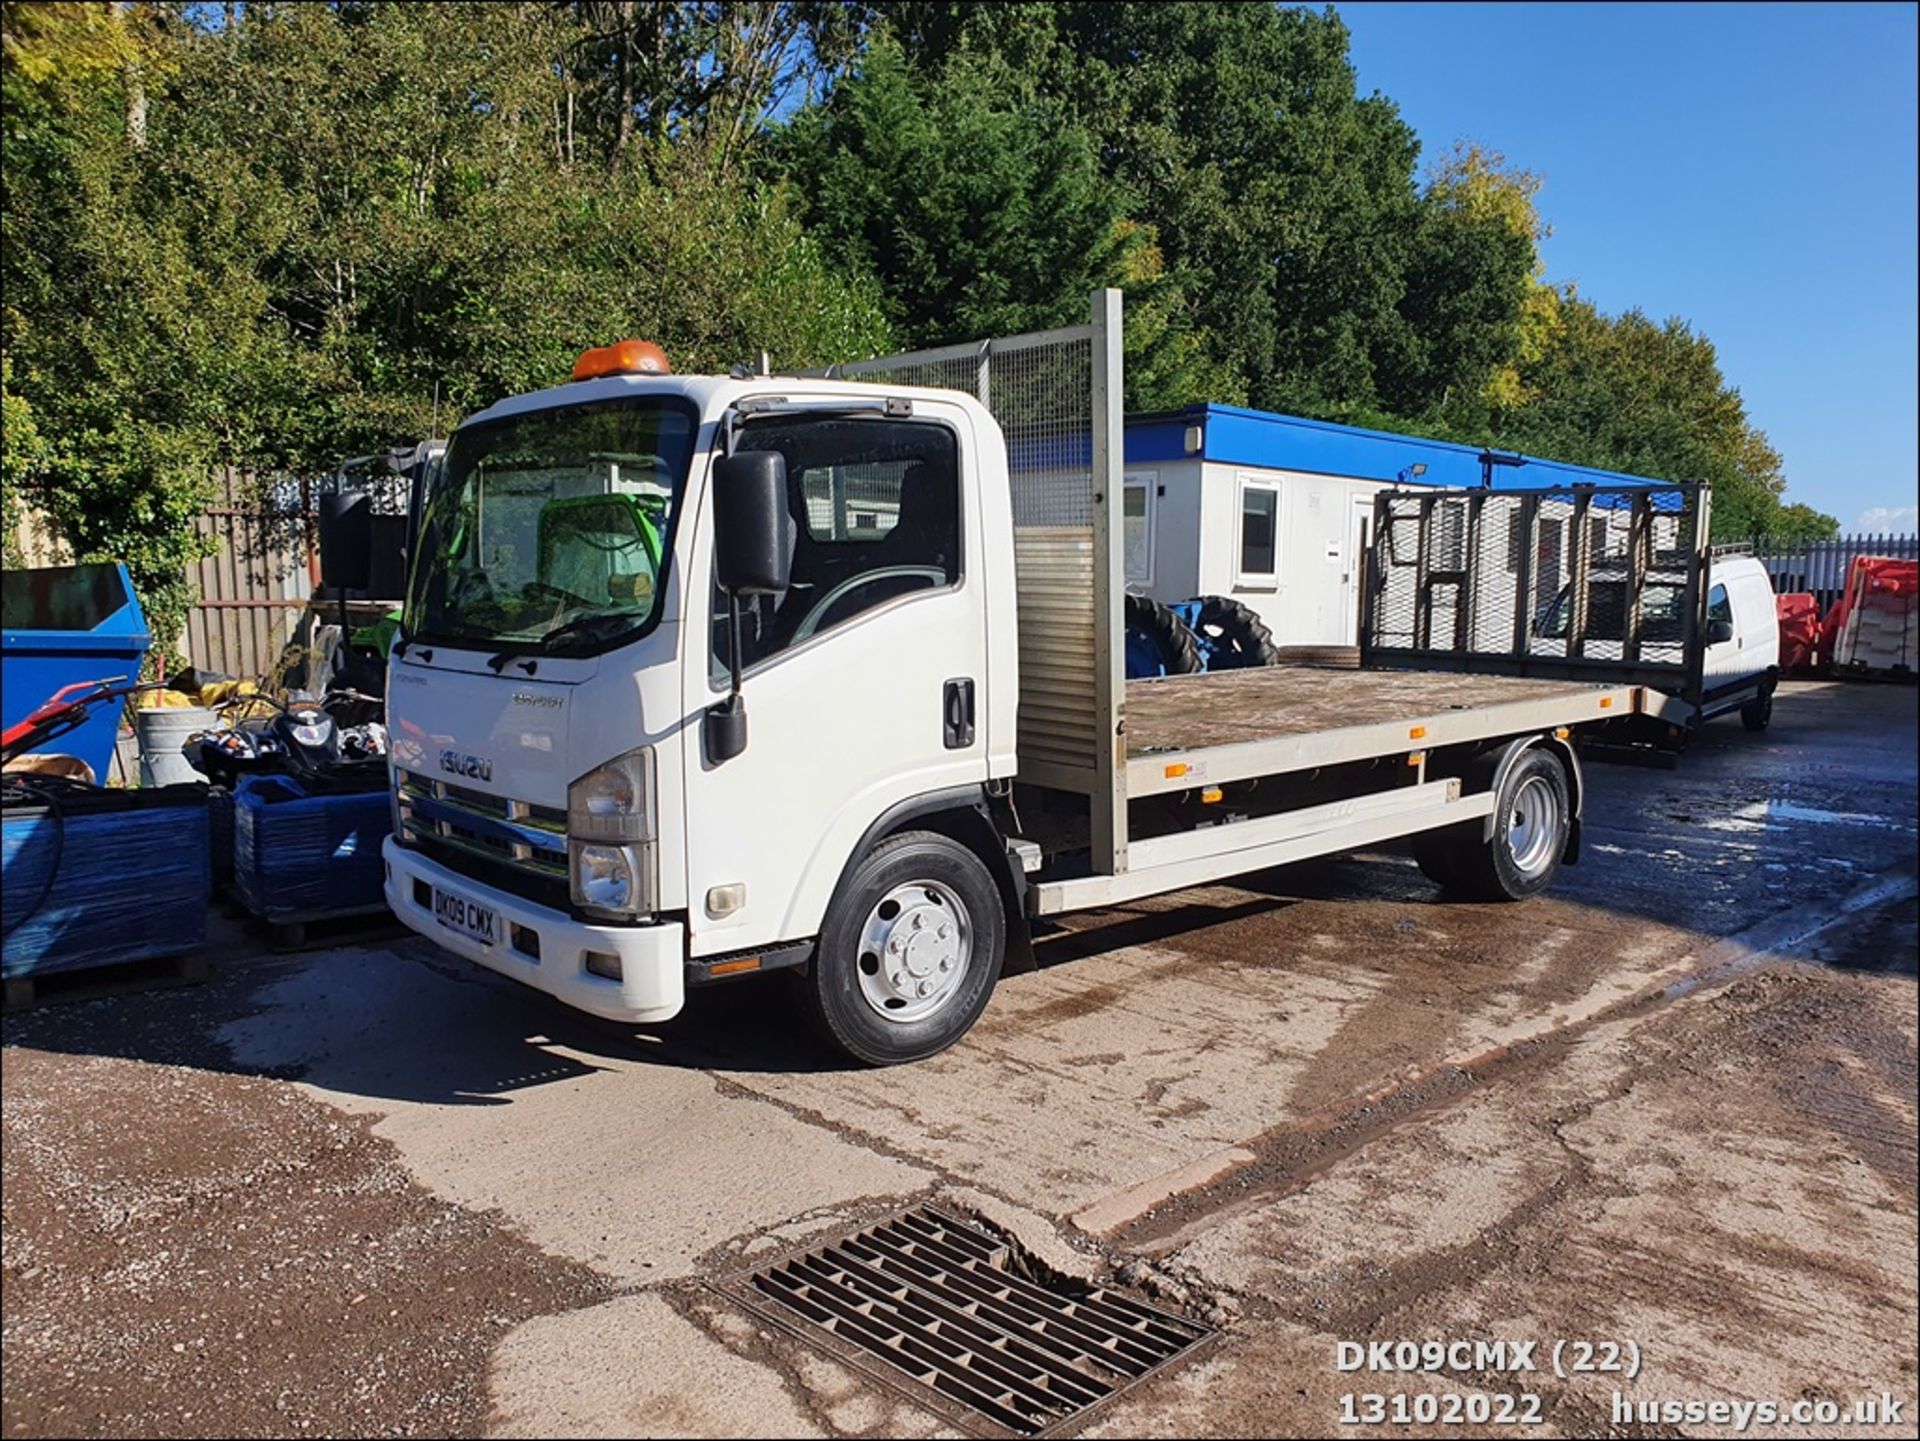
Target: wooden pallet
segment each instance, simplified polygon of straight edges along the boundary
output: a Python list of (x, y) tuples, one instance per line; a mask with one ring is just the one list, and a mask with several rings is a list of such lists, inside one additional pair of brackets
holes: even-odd
[(271, 951), (278, 954), (394, 939), (411, 933), (384, 904), (376, 908), (323, 918), (272, 922), (257, 917), (254, 923), (265, 931)]
[(94, 1000), (156, 989), (200, 984), (209, 977), (206, 953), (197, 951), (183, 955), (145, 959), (83, 969), (59, 970), (4, 979), (4, 1011), (9, 1014), (32, 1010), (46, 1005)]
[(1875, 668), (1856, 663), (1844, 665), (1835, 662), (1830, 673), (1833, 678), (1861, 682), (1893, 684), (1913, 684), (1920, 674), (1908, 667)]

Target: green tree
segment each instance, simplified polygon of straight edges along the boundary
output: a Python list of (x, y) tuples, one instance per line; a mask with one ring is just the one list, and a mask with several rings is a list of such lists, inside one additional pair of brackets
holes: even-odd
[(809, 227), (847, 268), (875, 276), (884, 309), (904, 343), (919, 347), (1075, 323), (1084, 318), (1091, 291), (1112, 284), (1127, 292), (1128, 401), (1146, 409), (1200, 399), (1243, 400), (1244, 387), (1232, 369), (1217, 359), (1195, 318), (1188, 278), (1168, 265), (1155, 229), (1128, 216), (1121, 188), (1102, 175), (1096, 139), (1028, 76), (994, 50), (956, 50), (937, 70), (912, 66), (899, 42), (882, 29), (826, 103), (803, 111), (778, 138), (774, 159), (807, 195)]
[(1116, 3), (997, 6), (909, 3), (884, 8), (907, 37), (914, 65), (929, 72), (961, 55), (998, 54), (1087, 129), (1128, 214), (1154, 227), (1166, 270), (1182, 284), (1191, 327), (1217, 365), (1238, 376), (1253, 404), (1335, 417), (1380, 404), (1376, 367), (1381, 352), (1400, 340), (1404, 273), (1416, 196), (1413, 174), (1418, 145), (1389, 100), (1357, 95), (1345, 30), (1336, 15), (1268, 5)]
[(145, 111), (150, 86), (163, 83), (176, 57), (169, 32), (152, 10), (100, 6), (9, 6), (3, 78), (6, 119), (0, 149), (8, 180), (3, 199), (5, 308), (0, 333), (7, 362), (8, 428), (30, 415), (32, 444), (8, 443), (7, 483), (13, 510), (26, 501), (41, 509), (80, 559), (124, 559), (158, 635), (172, 637), (190, 599), (183, 567), (204, 548), (192, 520), (204, 504), (223, 417), (214, 385), (249, 350), (244, 296), (219, 254), (201, 252), (202, 229), (176, 212), (165, 225), (146, 224)]
[(872, 7), (857, 0), (680, 0), (676, 3), (628, 0), (575, 0), (569, 7), (578, 25), (562, 65), (568, 114), (579, 105), (581, 125), (567, 128), (567, 157), (574, 158), (577, 138), (617, 172), (636, 154), (644, 161), (660, 158), (660, 141), (696, 150), (709, 168), (724, 172), (747, 156), (765, 123), (788, 108), (817, 99), (853, 57), (872, 17)]
[(931, 77), (912, 73), (897, 42), (883, 34), (825, 105), (804, 112), (782, 139), (781, 156), (808, 193), (810, 228), (850, 264), (872, 272), (883, 284), (883, 304), (903, 341), (912, 346), (1054, 326), (1081, 318), (1090, 291), (1117, 275), (1133, 242), (1115, 191), (1102, 183), (1092, 140), (1040, 99), (1026, 80), (995, 56), (960, 55)]
[(0, 356), (0, 563), (8, 567), (22, 566), (26, 559), (20, 544), (20, 530), (27, 514), (36, 478), (46, 473), (51, 447), (40, 432), (30, 402), (14, 388), (11, 357)]
[[(571, 158), (566, 64), (588, 41), (571, 8), (360, 4), (245, 7), (229, 24), (206, 29), (173, 7), (91, 12), (86, 26), (6, 10), (5, 339), (9, 417), (29, 413), (45, 446), (9, 449), (7, 487), (32, 497), (81, 554), (126, 558), (160, 635), (171, 634), (190, 598), (183, 569), (199, 548), (193, 521), (222, 467), (260, 474), (328, 470), (342, 456), (426, 433), (438, 391), (444, 419), (512, 392), (563, 382), (579, 349), (633, 332), (657, 338), (682, 367), (719, 368), (765, 349), (784, 365), (812, 364), (892, 343), (869, 281), (843, 276), (801, 227), (783, 190), (716, 163), (711, 148), (640, 135), (629, 143), (645, 162), (611, 169), (600, 156)], [(101, 52), (101, 25), (119, 26), (105, 60), (69, 60), (63, 44)], [(128, 123), (137, 90), (143, 124)]]
[(1508, 172), (1501, 157), (1472, 146), (1459, 145), (1432, 168), (1413, 219), (1395, 342), (1382, 349), (1380, 397), (1385, 410), (1431, 431), (1471, 440), (1485, 433), (1491, 407), (1508, 386), (1512, 362), (1529, 344), (1528, 317), (1535, 295), (1544, 291), (1537, 243), (1545, 235), (1531, 201), (1539, 181), (1533, 176)]
[(1783, 510), (1780, 497), (1786, 486), (1781, 457), (1748, 419), (1740, 393), (1725, 382), (1713, 344), (1678, 317), (1657, 325), (1637, 309), (1610, 318), (1568, 288), (1561, 292), (1553, 326), (1538, 357), (1518, 367), (1524, 402), (1497, 413), (1492, 438), (1496, 444), (1552, 458), (1666, 480), (1705, 480), (1713, 486), (1713, 533), (1723, 539), (1772, 534), (1812, 536), (1836, 534), (1837, 521), (1799, 505)]

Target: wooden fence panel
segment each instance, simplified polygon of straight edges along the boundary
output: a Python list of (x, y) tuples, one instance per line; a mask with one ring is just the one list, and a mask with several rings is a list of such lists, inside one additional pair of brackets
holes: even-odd
[[(196, 531), (215, 540), (214, 552), (188, 567), (198, 600), (189, 614), (184, 649), (194, 667), (242, 677), (262, 676), (276, 668), (318, 591), (317, 502), (318, 484), (285, 479), (261, 486), (250, 476), (229, 473), (222, 482), (216, 504), (196, 519)], [(402, 555), (406, 518), (382, 502), (373, 518), (373, 599), (397, 602), (403, 582)]]

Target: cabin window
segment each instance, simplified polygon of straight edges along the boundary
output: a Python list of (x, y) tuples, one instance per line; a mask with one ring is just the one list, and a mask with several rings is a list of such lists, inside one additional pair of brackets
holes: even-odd
[(1240, 521), (1238, 575), (1242, 585), (1273, 587), (1277, 581), (1277, 561), (1279, 545), (1279, 492), (1276, 486), (1242, 479), (1239, 493)]

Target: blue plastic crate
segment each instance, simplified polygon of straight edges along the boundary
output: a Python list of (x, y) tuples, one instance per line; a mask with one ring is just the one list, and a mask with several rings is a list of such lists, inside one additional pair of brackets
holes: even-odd
[(234, 876), (233, 857), (234, 853), (235, 805), (233, 791), (221, 786), (209, 787), (208, 799), (212, 885), (216, 893), (232, 886)]
[(309, 794), (292, 779), (281, 777), (245, 777), (234, 795), (233, 872), (235, 889), (248, 911), (274, 924), (291, 924), (384, 910), (382, 844), (392, 827), (386, 790), (343, 794)]
[(206, 787), (192, 785), (142, 791), (106, 791), (76, 787), (53, 790), (51, 803), (8, 807), (0, 816), (0, 972), (10, 979), (191, 953), (206, 944), (210, 878)]

